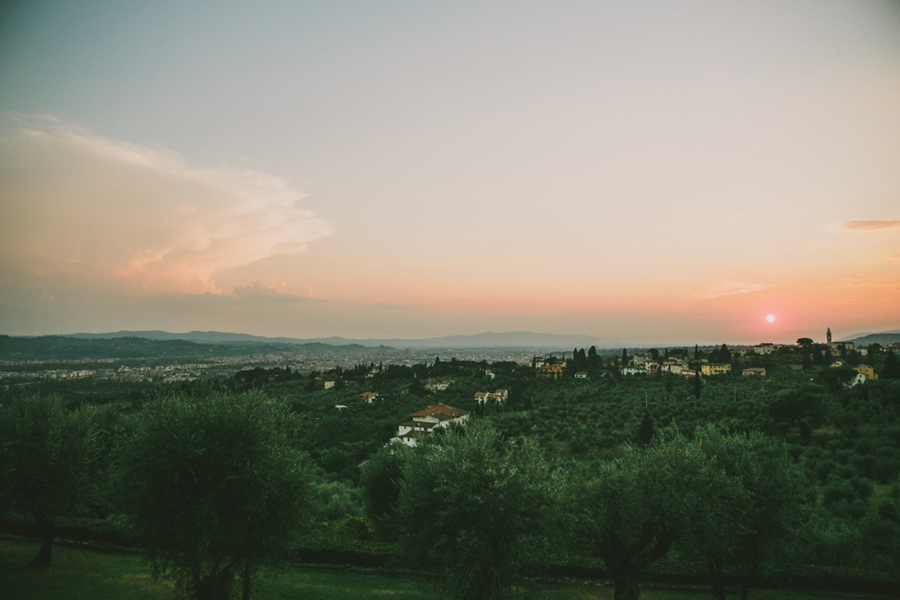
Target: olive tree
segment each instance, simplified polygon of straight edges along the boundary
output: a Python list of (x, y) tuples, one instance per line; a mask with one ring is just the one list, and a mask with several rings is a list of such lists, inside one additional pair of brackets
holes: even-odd
[(149, 550), (155, 573), (171, 577), (199, 600), (223, 600), (230, 598), (236, 577), (242, 580), (244, 598), (249, 598), (251, 581), (261, 565), (277, 561), (295, 544), (306, 523), (311, 495), (311, 472), (306, 457), (292, 446), (285, 426), (289, 415), (260, 393), (238, 394), (214, 394), (203, 397), (167, 396), (148, 403), (140, 415), (132, 438), (122, 452), (120, 485), (124, 505), (130, 516), (133, 535)]
[(485, 422), (479, 421), (465, 427), (453, 428), (434, 442), (423, 444), (405, 458), (398, 502), (402, 551), (419, 567), (426, 567), (438, 575), (440, 591), (447, 598), (506, 598), (531, 565), (536, 563), (547, 545), (547, 517), (556, 507), (556, 475), (537, 446), (527, 441), (520, 445), (512, 445)]
[(376, 533), (382, 540), (395, 541), (399, 535), (399, 524), (397, 508), (405, 458), (414, 451), (401, 443), (391, 443), (374, 454), (360, 468), (360, 481), (367, 514), (374, 527)]
[(32, 562), (31, 566), (45, 566), (50, 565), (56, 518), (72, 510), (84, 499), (89, 486), (91, 469), (95, 456), (94, 427), (90, 416), (85, 409), (68, 410), (60, 398), (47, 396), (27, 396), (13, 399), (0, 409), (0, 506), (6, 506), (26, 512), (35, 520), (42, 543), (38, 553)]
[(711, 424), (695, 431), (695, 444), (714, 466), (743, 489), (742, 501), (724, 507), (727, 511), (714, 520), (705, 522), (706, 528), (695, 527), (686, 541), (687, 550), (705, 559), (713, 579), (715, 596), (724, 600), (723, 570), (730, 563), (742, 577), (742, 599), (747, 599), (749, 581), (757, 572), (761, 564), (796, 542), (796, 534), (803, 519), (803, 501), (809, 488), (804, 476), (793, 463), (784, 444), (765, 438), (761, 433), (741, 434), (726, 434)]
[(584, 475), (573, 484), (570, 513), (575, 534), (589, 550), (600, 555), (614, 580), (614, 596), (616, 600), (637, 600), (640, 596), (640, 586), (643, 569), (669, 552), (675, 542), (690, 535), (694, 528), (706, 528), (724, 512), (723, 506), (739, 502), (743, 491), (728, 476), (714, 468), (710, 460), (696, 446), (680, 435), (659, 435), (646, 446), (626, 447), (621, 457), (601, 464), (595, 473)]

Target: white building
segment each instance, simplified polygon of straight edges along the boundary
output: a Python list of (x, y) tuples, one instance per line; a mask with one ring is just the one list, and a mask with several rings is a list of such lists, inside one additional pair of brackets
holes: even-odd
[(435, 428), (447, 427), (452, 423), (464, 423), (468, 418), (468, 411), (442, 404), (432, 405), (425, 409), (409, 415), (411, 420), (405, 422), (398, 427), (398, 433), (395, 439), (399, 439), (403, 443), (409, 446), (415, 446), (419, 440), (430, 435)]

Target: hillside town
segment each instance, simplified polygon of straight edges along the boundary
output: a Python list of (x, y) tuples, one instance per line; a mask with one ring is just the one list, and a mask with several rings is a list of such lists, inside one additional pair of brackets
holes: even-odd
[[(760, 343), (752, 346), (741, 346), (730, 349), (726, 346), (688, 349), (639, 349), (630, 355), (625, 348), (621, 354), (607, 350), (599, 352), (593, 347), (587, 351), (577, 349), (560, 355), (532, 356), (530, 366), (531, 374), (538, 380), (554, 382), (566, 378), (584, 381), (594, 378), (610, 378), (614, 372), (618, 377), (650, 378), (677, 377), (690, 379), (700, 384), (710, 379), (737, 375), (765, 380), (772, 369), (799, 373), (812, 368), (827, 368), (826, 374), (834, 374), (833, 380), (846, 387), (855, 387), (870, 380), (877, 381), (880, 373), (866, 360), (875, 353), (885, 352), (892, 356), (895, 351), (900, 351), (900, 343), (892, 342), (883, 347), (877, 344), (857, 346), (853, 341), (834, 342), (829, 327), (823, 343), (816, 343), (810, 338), (800, 338), (797, 344)], [(436, 431), (467, 420), (469, 411), (437, 402), (409, 415), (409, 419), (399, 425), (393, 440), (413, 447)], [(509, 389), (499, 388), (493, 391), (477, 390), (472, 397), (475, 408), (481, 416), (489, 408), (499, 412), (509, 397)], [(455, 383), (453, 377), (428, 378), (423, 388), (434, 395), (445, 392)], [(359, 397), (366, 404), (389, 400), (389, 396), (366, 390)], [(380, 374), (384, 366), (373, 366), (365, 376), (371, 379)], [(483, 374), (485, 381), (495, 380), (497, 374), (485, 367)], [(325, 390), (336, 388), (336, 381), (325, 379), (322, 383)], [(336, 405), (337, 410), (345, 410), (347, 405)]]
[[(350, 368), (362, 364), (372, 365), (371, 374), (377, 373), (377, 365), (391, 364), (409, 366), (432, 362), (436, 354), (451, 352), (454, 359), (467, 361), (530, 363), (537, 378), (555, 380), (565, 375), (584, 380), (592, 375), (585, 360), (579, 361), (578, 351), (552, 351), (537, 356), (530, 348), (512, 349), (504, 348), (454, 349), (428, 348), (424, 349), (364, 348), (345, 349), (340, 346), (325, 346), (312, 350), (285, 349), (217, 357), (217, 346), (209, 345), (210, 356), (200, 361), (193, 358), (183, 362), (176, 357), (152, 359), (104, 357), (85, 359), (30, 359), (0, 358), (0, 382), (26, 383), (32, 381), (94, 379), (112, 382), (182, 383), (206, 379), (227, 378), (243, 370), (255, 368), (286, 368), (297, 372), (326, 371), (337, 368)], [(751, 346), (734, 346), (727, 349), (728, 357), (721, 356), (721, 347), (706, 346), (695, 348), (663, 349), (634, 348), (621, 350), (609, 348), (594, 349), (597, 357), (602, 357), (605, 367), (614, 356), (616, 367), (622, 375), (656, 375), (668, 373), (685, 377), (707, 377), (731, 373), (741, 363), (753, 363), (740, 369), (741, 375), (765, 377), (765, 357), (797, 370), (822, 362), (826, 357), (830, 366), (848, 366), (857, 372), (856, 384), (879, 376), (865, 361), (871, 349), (900, 352), (900, 341), (883, 345), (858, 345), (852, 341), (834, 341), (829, 327), (821, 344), (809, 338), (800, 338), (796, 344), (759, 343)], [(432, 391), (440, 391), (450, 385), (445, 381), (430, 381), (425, 384)], [(701, 350), (709, 355), (711, 349), (717, 360), (706, 357), (696, 361), (695, 354)], [(483, 401), (499, 401), (485, 395)], [(326, 380), (325, 388), (335, 384)]]

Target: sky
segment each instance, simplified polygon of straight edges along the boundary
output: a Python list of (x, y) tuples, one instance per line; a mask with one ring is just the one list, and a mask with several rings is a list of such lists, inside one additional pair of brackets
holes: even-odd
[(573, 334), (651, 344), (793, 342), (800, 336), (822, 341), (827, 327), (840, 337), (900, 328), (900, 1), (872, 0), (460, 2), (169, 2), (43, 1), (5, 2), (0, 10), (0, 335), (31, 335), (154, 329), (171, 331), (210, 330), (293, 337), (412, 338), (510, 331)]

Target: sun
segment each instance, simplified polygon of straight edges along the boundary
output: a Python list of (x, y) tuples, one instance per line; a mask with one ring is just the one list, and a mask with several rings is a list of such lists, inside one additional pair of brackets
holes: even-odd
[(771, 323), (775, 322), (776, 318), (777, 317), (773, 314), (768, 314), (765, 318), (765, 320), (770, 323)]

